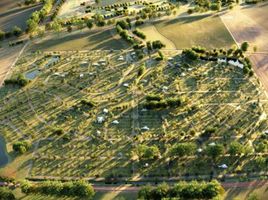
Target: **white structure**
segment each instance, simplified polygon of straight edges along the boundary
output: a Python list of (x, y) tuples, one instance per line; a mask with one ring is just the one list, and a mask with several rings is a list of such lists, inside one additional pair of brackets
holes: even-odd
[(121, 56), (116, 60), (120, 61), (124, 61), (124, 57), (122, 56)]
[(95, 67), (101, 66), (97, 63), (93, 63), (92, 65)]
[(84, 76), (84, 74), (80, 74), (80, 78), (83, 78)]
[(208, 145), (210, 146), (215, 146), (216, 145), (215, 142), (213, 142)]
[(108, 109), (104, 108), (103, 111), (103, 113), (107, 114), (109, 111)]
[(119, 124), (119, 121), (117, 120), (115, 120), (111, 123), (116, 125)]
[(226, 64), (227, 63), (227, 59), (222, 59), (218, 58), (217, 62), (220, 64)]
[(102, 116), (98, 116), (100, 117), (97, 117), (97, 122), (99, 123), (103, 123), (105, 120), (106, 119)]
[(204, 150), (202, 148), (198, 148), (197, 151), (198, 152), (200, 153)]
[(243, 69), (244, 65), (243, 64), (239, 62), (239, 60), (234, 61), (232, 60), (231, 60), (227, 62), (229, 63), (229, 64), (240, 68)]
[(101, 133), (98, 129), (96, 133), (98, 135), (100, 135)]
[(223, 165), (219, 165), (218, 167), (223, 169), (227, 169), (229, 167), (225, 164), (221, 164)]
[(129, 84), (128, 83), (124, 83), (123, 86), (125, 87), (129, 87)]
[(141, 128), (141, 130), (146, 131), (150, 130), (148, 126), (145, 126)]

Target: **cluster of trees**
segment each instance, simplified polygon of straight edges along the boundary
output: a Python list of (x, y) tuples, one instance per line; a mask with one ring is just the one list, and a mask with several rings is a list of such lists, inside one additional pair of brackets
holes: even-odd
[(11, 190), (5, 187), (0, 187), (0, 200), (14, 200), (16, 199), (14, 195)]
[(60, 0), (56, 8), (55, 9), (54, 13), (52, 14), (51, 19), (54, 20), (58, 14), (61, 7), (66, 1), (67, 0)]
[(95, 106), (95, 103), (91, 101), (86, 99), (82, 99), (80, 103), (83, 105), (88, 107), (91, 108)]
[(0, 40), (3, 40), (11, 37), (14, 36), (18, 37), (22, 35), (23, 32), (21, 28), (17, 26), (14, 26), (11, 31), (7, 32), (0, 30)]
[(9, 79), (6, 79), (4, 82), (5, 85), (16, 85), (22, 87), (26, 86), (29, 82), (29, 80), (28, 80), (21, 74), (20, 73), (17, 77)]
[(162, 97), (157, 95), (149, 95), (146, 97), (146, 101), (143, 106), (143, 107), (147, 109), (160, 109), (173, 108), (178, 107), (182, 105), (182, 101), (181, 98), (172, 98), (162, 99)]
[(21, 154), (23, 154), (29, 150), (31, 146), (29, 142), (25, 140), (23, 141), (19, 141), (13, 144), (12, 147), (14, 152)]
[(181, 182), (172, 186), (167, 185), (169, 184), (163, 183), (161, 184), (156, 187), (153, 187), (149, 185), (144, 187), (139, 191), (138, 195), (139, 199), (149, 200), (162, 199), (178, 199), (212, 199), (217, 197), (223, 194), (224, 190), (220, 184), (220, 183), (214, 180), (210, 182), (199, 182), (195, 181), (189, 182)]
[(27, 20), (27, 31), (30, 33), (35, 33), (33, 32), (37, 31), (39, 23), (46, 17), (51, 10), (55, 2), (55, 0), (44, 0), (44, 4), (41, 10), (33, 12), (30, 18), (30, 19)]
[(236, 1), (236, 3), (239, 3), (239, 0), (220, 0), (216, 1), (208, 0), (194, 0), (195, 6), (193, 10), (192, 8), (188, 10), (188, 14), (191, 14), (195, 12), (205, 12), (210, 10), (215, 11), (220, 11), (222, 7), (229, 7), (229, 9), (233, 8), (233, 5)]
[(146, 35), (142, 32), (139, 30), (137, 29), (133, 31), (133, 35), (134, 34), (140, 38), (142, 39), (146, 39)]
[(251, 60), (244, 56), (244, 54), (247, 50), (248, 52), (249, 46), (248, 42), (243, 42), (240, 48), (238, 48), (234, 47), (227, 50), (223, 49), (214, 49), (209, 51), (204, 48), (200, 47), (194, 47), (190, 49), (184, 49), (182, 53), (182, 54), (186, 59), (194, 61), (198, 59), (200, 59), (210, 61), (216, 61), (219, 59), (217, 58), (225, 59), (228, 61), (232, 60), (237, 61), (237, 60), (244, 65), (243, 67), (243, 71), (245, 75), (252, 76), (253, 74), (252, 65)]
[(160, 154), (160, 152), (157, 146), (155, 145), (151, 146), (143, 145), (138, 145), (136, 149), (136, 153), (140, 160), (149, 160), (158, 158)]
[(130, 20), (129, 22), (124, 20), (121, 20), (116, 23), (116, 30), (117, 32), (121, 37), (132, 45), (134, 46), (138, 46), (141, 42), (136, 39), (130, 35), (129, 35), (128, 31), (131, 27)]
[(41, 183), (35, 184), (29, 183), (31, 182), (26, 181), (22, 183), (21, 188), (22, 192), (27, 194), (34, 193), (38, 193), (48, 195), (64, 196), (85, 197), (89, 199), (91, 199), (95, 194), (94, 190), (92, 186), (86, 182), (81, 180), (79, 181), (62, 182), (56, 181), (46, 181)]
[(191, 156), (195, 154), (197, 149), (197, 147), (195, 143), (186, 142), (184, 143), (178, 143), (172, 146), (170, 149), (169, 153), (171, 157), (178, 157)]

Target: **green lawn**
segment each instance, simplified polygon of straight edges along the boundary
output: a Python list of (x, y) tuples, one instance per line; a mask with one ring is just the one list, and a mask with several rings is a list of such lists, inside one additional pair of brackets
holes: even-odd
[(228, 31), (219, 17), (215, 16), (204, 15), (202, 16), (194, 16), (188, 17), (169, 20), (165, 20), (157, 22), (154, 24), (157, 30), (164, 36), (170, 40), (176, 45), (177, 49), (189, 48), (195, 45), (202, 46), (208, 48), (218, 48), (231, 47), (234, 43), (232, 38)]

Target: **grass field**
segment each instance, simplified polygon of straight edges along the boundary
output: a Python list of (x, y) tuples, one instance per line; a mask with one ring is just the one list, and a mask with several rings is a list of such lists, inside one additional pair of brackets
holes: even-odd
[[(176, 45), (177, 49), (189, 48), (193, 46), (201, 46), (212, 49), (213, 48), (227, 48), (233, 46), (234, 42), (231, 36), (219, 17), (215, 16), (205, 15), (200, 16), (194, 16), (190, 17), (176, 18), (171, 20), (167, 20), (159, 21), (154, 23), (157, 31)], [(155, 32), (149, 32), (148, 35), (153, 35)]]
[(115, 34), (114, 30), (108, 29), (103, 29), (105, 30), (99, 29), (101, 30), (94, 30), (90, 31), (86, 30), (76, 31), (72, 33), (62, 33), (61, 35), (55, 34), (50, 35), (40, 40), (40, 39), (36, 40), (33, 45), (29, 49), (29, 51), (34, 51), (38, 50), (45, 51), (52, 51), (85, 50), (106, 50), (113, 49), (117, 50), (129, 47), (127, 43)]
[[(160, 177), (188, 175), (209, 175), (213, 170), (217, 175), (258, 172), (267, 169), (256, 164), (256, 154), (251, 154), (239, 157), (226, 155), (219, 158), (215, 168), (209, 158), (201, 155), (169, 161), (168, 148), (178, 142), (185, 141), (194, 141), (200, 149), (205, 149), (210, 143), (219, 143), (224, 144), (227, 151), (229, 142), (236, 140), (245, 145), (251, 145), (253, 149), (258, 146), (261, 141), (261, 134), (267, 129), (268, 125), (265, 119), (267, 110), (267, 100), (260, 85), (255, 77), (250, 78), (245, 77), (241, 69), (230, 66), (223, 66), (213, 62), (196, 62), (187, 67), (183, 65), (183, 61), (177, 51), (164, 51), (166, 58), (173, 57), (173, 60), (167, 59), (160, 63), (149, 57), (139, 61), (128, 51), (87, 51), (83, 52), (68, 51), (59, 53), (39, 53), (27, 54), (19, 59), (11, 77), (21, 74), (31, 78), (31, 83), (22, 89), (6, 87), (1, 89), (0, 114), (0, 119), (4, 124), (0, 129), (8, 143), (25, 138), (34, 142), (36, 148), (32, 159), (27, 156), (16, 164), (16, 169), (25, 170), (30, 169), (29, 177), (96, 177), (105, 177), (111, 174), (121, 177), (138, 177), (142, 175), (148, 177)], [(182, 107), (160, 110), (144, 110), (142, 105), (145, 101), (145, 96), (151, 93), (162, 94), (164, 98), (180, 96), (186, 102)], [(155, 160), (139, 160), (135, 154), (136, 149), (139, 144), (149, 145), (157, 145), (162, 156)], [(205, 129), (212, 126), (218, 130), (212, 137), (206, 138), (200, 136)], [(86, 99), (94, 102), (98, 105), (90, 109), (80, 103), (81, 99)], [(143, 76), (136, 78), (140, 65), (145, 65), (145, 70)], [(55, 127), (60, 128), (64, 131), (64, 135), (58, 136), (53, 133)], [(224, 163), (230, 167), (222, 171), (217, 166)], [(12, 162), (1, 171), (6, 172), (13, 163)], [(99, 117), (103, 118), (104, 122), (96, 122)], [(149, 130), (142, 130), (147, 126)], [(108, 114), (103, 110), (108, 109)], [(178, 68), (176, 63), (182, 66)], [(119, 121), (115, 125), (114, 120)], [(15, 168), (13, 172), (16, 177)]]

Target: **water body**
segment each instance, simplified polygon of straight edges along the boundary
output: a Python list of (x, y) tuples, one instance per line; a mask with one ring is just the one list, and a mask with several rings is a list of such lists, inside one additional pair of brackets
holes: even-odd
[(1, 134), (0, 137), (0, 167), (2, 167), (8, 163), (8, 156), (6, 148), (6, 143), (4, 138)]
[(36, 77), (40, 72), (37, 70), (32, 70), (34, 71), (27, 72), (25, 75), (26, 78), (30, 80), (33, 80), (35, 77), (36, 79)]

